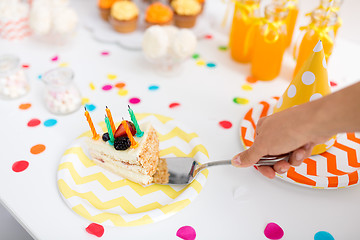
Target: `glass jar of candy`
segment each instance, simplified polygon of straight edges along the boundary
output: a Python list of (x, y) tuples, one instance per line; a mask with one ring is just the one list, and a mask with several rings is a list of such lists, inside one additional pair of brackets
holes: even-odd
[(73, 112), (79, 109), (81, 105), (81, 95), (77, 87), (74, 82), (74, 72), (69, 68), (64, 67), (60, 67), (49, 71), (43, 75), (42, 79), (46, 86), (45, 97), (45, 105), (50, 112), (56, 114), (68, 114)]
[(11, 55), (2, 55), (0, 58), (0, 96), (4, 99), (13, 99), (18, 98), (26, 94), (30, 90), (28, 79), (20, 63), (20, 59), (18, 57)]

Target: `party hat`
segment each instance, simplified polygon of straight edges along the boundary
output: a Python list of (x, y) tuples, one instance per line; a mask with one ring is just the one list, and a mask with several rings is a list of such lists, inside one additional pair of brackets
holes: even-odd
[[(328, 80), (327, 67), (323, 47), (321, 39), (316, 45), (311, 56), (307, 60), (302, 67), (290, 84), (282, 96), (278, 101), (276, 106), (274, 108), (274, 113), (284, 110), (291, 107), (315, 100), (331, 93), (330, 85)], [(330, 140), (323, 144), (316, 145), (312, 151), (312, 155), (314, 155), (322, 153), (329, 149), (335, 142), (336, 136), (333, 136)]]

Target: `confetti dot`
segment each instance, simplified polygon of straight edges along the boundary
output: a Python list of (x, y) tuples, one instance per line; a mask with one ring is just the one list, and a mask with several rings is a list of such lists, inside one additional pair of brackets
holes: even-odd
[(38, 79), (41, 80), (42, 79), (42, 75), (38, 75)]
[(82, 105), (84, 105), (90, 102), (90, 99), (85, 97), (83, 97), (82, 100)]
[(101, 88), (105, 91), (108, 91), (112, 89), (112, 85), (105, 85)]
[(43, 150), (44, 152), (46, 148), (45, 145), (41, 144), (37, 144), (38, 145), (34, 145), (32, 148), (31, 146), (30, 152), (33, 154), (39, 154), (43, 152)]
[(192, 57), (193, 59), (197, 59), (201, 56), (198, 54), (193, 54)]
[(251, 76), (248, 76), (246, 79), (247, 82), (250, 83), (256, 83), (258, 81), (255, 77)]
[(190, 226), (184, 226), (180, 228), (179, 228), (176, 234), (176, 236), (184, 240), (194, 240), (196, 237), (196, 232), (194, 228)]
[(310, 85), (314, 83), (315, 81), (315, 77), (314, 73), (313, 73), (309, 71), (305, 71), (302, 75), (301, 80), (302, 78), (302, 82), (306, 85)]
[(214, 37), (212, 35), (208, 34), (203, 37), (206, 39), (212, 39)]
[(31, 127), (35, 127), (39, 125), (41, 122), (39, 119), (33, 118), (35, 119), (31, 119), (27, 124), (27, 126)]
[(216, 66), (216, 64), (214, 63), (210, 63), (212, 62), (208, 63), (207, 64), (206, 63), (207, 67), (211, 68), (215, 68)]
[(117, 78), (117, 75), (112, 74), (108, 74), (107, 77), (109, 80), (113, 80)]
[(107, 51), (103, 51), (102, 50), (101, 55), (106, 56), (108, 56), (110, 53)]
[(59, 67), (67, 67), (69, 64), (65, 62), (61, 63), (60, 62)]
[(336, 82), (332, 81), (330, 81), (330, 86), (334, 87), (338, 85)]
[(29, 162), (22, 160), (23, 161), (18, 161), (14, 163), (13, 162), (12, 169), (15, 172), (21, 172), (27, 169), (29, 165)]
[(95, 85), (91, 82), (89, 85), (89, 86), (91, 90), (95, 90)]
[(43, 122), (45, 123), (43, 123), (45, 127), (51, 127), (56, 125), (57, 124), (57, 120), (55, 119), (49, 119), (45, 121)]
[(150, 85), (148, 89), (151, 91), (154, 91), (159, 89), (159, 86), (155, 85), (151, 85), (151, 87)]
[(284, 231), (283, 230), (278, 224), (274, 223), (268, 223), (264, 231), (264, 234), (268, 239), (275, 240), (281, 239), (284, 235)]
[(241, 98), (237, 97), (233, 99), (233, 102), (239, 104), (248, 104), (249, 102), (249, 100), (245, 98)]
[(314, 236), (314, 240), (335, 240), (333, 236), (328, 232), (324, 231), (321, 231), (317, 232)]
[(177, 102), (169, 104), (169, 108), (173, 108), (181, 106), (180, 105), (180, 103), (175, 103)]
[(322, 42), (320, 40), (316, 45), (313, 50), (315, 52), (320, 52), (323, 48)]
[(293, 85), (290, 85), (287, 92), (287, 96), (290, 98), (293, 98), (296, 94), (296, 89), (295, 85), (291, 84)]
[(199, 66), (203, 66), (206, 65), (206, 62), (203, 60), (199, 60), (195, 63)]
[(220, 46), (217, 48), (221, 51), (225, 51), (228, 50), (228, 47), (226, 46)]
[(23, 64), (22, 67), (23, 68), (25, 69), (31, 67), (27, 64)]
[(228, 129), (232, 127), (232, 123), (230, 121), (224, 120), (225, 121), (221, 121), (220, 120), (219, 125), (225, 129)]
[(88, 233), (96, 236), (99, 237), (103, 236), (104, 232), (104, 227), (101, 225), (95, 223), (91, 223), (86, 229), (86, 230)]
[(55, 57), (51, 58), (51, 61), (58, 61), (59, 56), (58, 58), (58, 56), (53, 56)]
[(317, 93), (313, 94), (310, 98), (310, 101), (313, 101), (318, 99), (322, 97), (323, 96), (319, 93)]
[(90, 111), (90, 112), (95, 110), (96, 108), (97, 107), (93, 104), (86, 104), (85, 106), (88, 111)]
[(131, 98), (129, 101), (129, 103), (133, 104), (137, 104), (140, 103), (141, 100), (139, 98), (133, 97), (135, 98)]
[(241, 86), (242, 90), (246, 91), (250, 91), (254, 89), (253, 88), (251, 85), (247, 84), (244, 84)]
[(128, 90), (124, 89), (120, 89), (118, 92), (118, 95), (123, 96), (129, 95), (128, 94)]
[(31, 106), (31, 104), (29, 103), (24, 103), (19, 105), (19, 109), (24, 110), (26, 110), (30, 108)]
[(121, 82), (120, 83), (116, 83), (115, 86), (117, 88), (123, 88), (127, 85), (125, 83)]

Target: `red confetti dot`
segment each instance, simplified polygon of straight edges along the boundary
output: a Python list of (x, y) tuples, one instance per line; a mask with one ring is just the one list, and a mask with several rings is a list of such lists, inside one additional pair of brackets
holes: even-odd
[(29, 165), (29, 162), (22, 160), (23, 161), (18, 161), (13, 164), (12, 166), (12, 170), (15, 172), (21, 172), (27, 169)]
[(86, 229), (86, 230), (88, 233), (96, 236), (99, 237), (103, 236), (104, 232), (104, 227), (101, 225), (95, 223), (91, 223)]
[(330, 81), (330, 86), (334, 87), (338, 85), (336, 82), (332, 81)]
[(105, 91), (108, 91), (112, 89), (112, 85), (105, 85), (101, 88)]
[(182, 239), (185, 240), (194, 240), (196, 237), (196, 232), (194, 228), (190, 226), (184, 226), (179, 229), (178, 230), (176, 234), (176, 236), (177, 236)]
[(254, 83), (258, 81), (255, 77), (251, 76), (248, 76), (246, 79), (246, 81), (250, 83)]
[(230, 121), (224, 120), (225, 121), (220, 121), (219, 124), (220, 126), (226, 129), (228, 129), (232, 127), (232, 123)]
[(29, 65), (28, 64), (24, 64), (23, 63), (22, 68), (29, 68)]
[(214, 37), (212, 35), (208, 34), (203, 37), (207, 39), (212, 39)]
[(24, 110), (29, 109), (31, 107), (31, 103), (24, 103), (19, 105), (19, 109)]
[(51, 61), (57, 61), (58, 60), (58, 56), (53, 56), (55, 57), (51, 58)]
[(30, 152), (33, 154), (39, 154), (43, 152), (43, 150), (44, 152), (46, 148), (45, 145), (41, 144), (37, 144), (38, 145), (34, 145), (32, 148), (31, 146)]
[(140, 103), (141, 100), (140, 99), (135, 97), (136, 98), (131, 98), (129, 101), (129, 103), (133, 104), (137, 104)]
[(29, 127), (33, 127), (37, 126), (42, 122), (38, 119), (34, 118), (35, 119), (31, 119), (27, 124)]
[(171, 103), (169, 106), (169, 108), (174, 108), (180, 106), (180, 103), (178, 103), (174, 102), (176, 103)]

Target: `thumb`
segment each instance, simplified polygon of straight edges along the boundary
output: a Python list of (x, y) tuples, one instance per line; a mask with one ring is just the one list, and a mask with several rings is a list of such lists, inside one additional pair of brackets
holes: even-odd
[(232, 165), (236, 167), (248, 167), (253, 165), (260, 160), (261, 157), (266, 154), (261, 152), (257, 150), (259, 148), (257, 148), (254, 143), (253, 146), (246, 150), (234, 156), (232, 160)]

